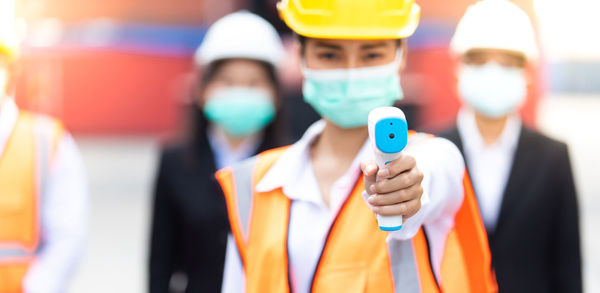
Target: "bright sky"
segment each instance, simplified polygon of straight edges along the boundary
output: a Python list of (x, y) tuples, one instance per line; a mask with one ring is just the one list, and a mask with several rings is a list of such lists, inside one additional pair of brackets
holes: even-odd
[(597, 16), (600, 9), (600, 0), (533, 0), (538, 18), (540, 31), (540, 40), (546, 54), (550, 60), (599, 61), (600, 61), (600, 39), (598, 31), (600, 27), (600, 17)]
[(9, 40), (13, 37), (14, 31), (14, 0), (0, 0), (0, 38), (8, 38)]

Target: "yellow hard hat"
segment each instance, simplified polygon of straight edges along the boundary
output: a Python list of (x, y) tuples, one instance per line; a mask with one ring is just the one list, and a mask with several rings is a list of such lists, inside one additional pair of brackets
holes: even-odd
[(277, 6), (282, 19), (291, 29), (300, 35), (315, 38), (358, 39), (396, 39), (405, 38), (413, 34), (418, 25), (420, 14), (420, 7), (412, 0), (280, 0)]
[(0, 55), (5, 57), (10, 61), (16, 59), (17, 51), (16, 47), (14, 45), (8, 44), (7, 43), (0, 40)]

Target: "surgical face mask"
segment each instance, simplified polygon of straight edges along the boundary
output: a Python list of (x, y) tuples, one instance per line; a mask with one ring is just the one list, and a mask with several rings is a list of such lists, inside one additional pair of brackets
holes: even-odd
[(524, 69), (508, 67), (499, 65), (494, 62), (489, 62), (484, 65), (475, 66), (473, 65), (462, 65), (459, 71), (458, 91), (463, 101), (472, 107), (479, 113), (487, 117), (494, 118), (500, 118), (515, 111), (521, 106), (525, 99), (527, 91), (526, 79)]
[(303, 64), (302, 72), (304, 77), (303, 88), (304, 100), (312, 106), (322, 117), (343, 128), (352, 128), (366, 125), (369, 112), (378, 107), (393, 105), (394, 101), (402, 99), (403, 95), (398, 74), (401, 60), (399, 51), (394, 62), (381, 66), (350, 69), (316, 70), (309, 69)]
[(204, 113), (206, 118), (221, 127), (227, 133), (235, 137), (243, 137), (257, 132), (261, 130), (273, 120), (275, 115), (275, 108), (270, 93), (265, 90), (248, 87), (230, 87), (217, 90), (210, 96), (204, 106)]

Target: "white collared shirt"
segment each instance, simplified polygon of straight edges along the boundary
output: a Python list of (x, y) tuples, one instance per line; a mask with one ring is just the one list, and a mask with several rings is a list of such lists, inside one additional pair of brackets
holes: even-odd
[[(30, 293), (58, 293), (67, 292), (68, 282), (82, 254), (87, 230), (87, 186), (83, 162), (74, 141), (70, 135), (66, 134), (58, 144), (53, 163), (49, 172), (47, 192), (41, 195), (44, 200), (41, 213), (41, 236), (40, 248), (35, 260), (30, 267), (23, 282), (24, 291)], [(17, 120), (19, 111), (12, 99), (4, 98), (0, 105), (0, 157), (3, 153), (6, 143), (10, 136)]]
[(516, 115), (512, 115), (508, 118), (504, 128), (499, 138), (492, 144), (486, 145), (477, 127), (473, 110), (466, 108), (460, 110), (457, 119), (457, 126), (463, 144), (470, 177), (477, 197), (482, 219), (488, 231), (494, 231), (496, 226), (502, 203), (503, 195), (508, 179), (519, 137), (521, 126), (521, 119)]
[[(330, 193), (330, 207), (324, 204), (312, 166), (309, 153), (311, 144), (323, 130), (325, 125), (324, 121), (318, 121), (309, 128), (301, 139), (285, 151), (257, 185), (256, 190), (260, 192), (272, 190), (281, 187), (284, 194), (292, 200), (288, 242), (291, 284), (294, 292), (309, 292), (314, 271), (325, 243), (328, 231), (343, 203), (351, 193), (356, 181), (361, 174), (359, 163), (373, 157), (368, 140), (364, 144), (348, 170), (332, 186)], [(433, 138), (406, 149), (407, 153), (415, 157), (418, 168), (426, 175), (423, 182), (424, 194), (429, 200), (416, 215), (406, 220), (402, 229), (389, 234), (388, 241), (404, 241), (412, 238), (422, 225), (426, 226), (429, 238), (432, 243), (431, 248), (434, 270), (439, 277), (442, 256), (447, 234), (454, 224), (453, 219), (461, 204), (464, 196), (462, 182), (464, 171), (463, 160), (457, 148), (446, 139)], [(230, 234), (228, 243), (222, 292), (243, 292), (244, 282), (243, 270), (234, 241)]]
[(243, 142), (235, 149), (231, 147), (227, 140), (226, 135), (221, 129), (211, 124), (208, 128), (208, 140), (214, 155), (217, 170), (234, 164), (250, 157), (256, 153), (263, 134), (259, 133), (251, 135), (245, 138)]

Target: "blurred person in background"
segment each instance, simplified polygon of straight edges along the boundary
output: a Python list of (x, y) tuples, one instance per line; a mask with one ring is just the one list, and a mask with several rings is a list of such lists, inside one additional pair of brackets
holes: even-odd
[(241, 11), (223, 17), (210, 27), (196, 54), (196, 63), (202, 72), (202, 80), (196, 90), (189, 139), (163, 150), (156, 180), (150, 256), (149, 287), (152, 293), (169, 292), (172, 277), (180, 272), (188, 282), (182, 286), (185, 292), (219, 292), (221, 286), (227, 236), (229, 229), (225, 202), (214, 176), (216, 170), (235, 163), (265, 150), (289, 143), (281, 110), (283, 103), (276, 71), (284, 56), (282, 44), (275, 30), (267, 21), (252, 13)]
[[(287, 25), (299, 35), (298, 55), (301, 59), (304, 98), (323, 118), (309, 127), (301, 139), (289, 147), (271, 150), (220, 171), (216, 175), (225, 194), (232, 234), (227, 245), (223, 292), (439, 292), (492, 292), (495, 288), (490, 267), (490, 257), (485, 234), (465, 172), (463, 160), (456, 146), (446, 140), (411, 131), (408, 138), (409, 144), (404, 154), (380, 170), (372, 160), (373, 152), (368, 139), (367, 116), (375, 108), (389, 106), (403, 97), (398, 75), (406, 60), (406, 40), (415, 30), (419, 22), (420, 8), (414, 1), (314, 0), (283, 1), (278, 2), (279, 12)], [(403, 216), (405, 221), (399, 226), (379, 228), (374, 215)]]
[(527, 15), (514, 4), (504, 0), (484, 0), (471, 6), (460, 21), (451, 43), (451, 50), (459, 59), (457, 71), (459, 95), (463, 102), (455, 128), (441, 135), (453, 141), (463, 152), (489, 239), (493, 266), (496, 272), (500, 292), (581, 292), (582, 286), (578, 208), (574, 183), (567, 147), (564, 143), (551, 139), (523, 125), (518, 112), (526, 97), (528, 83), (535, 78), (526, 67), (536, 61), (539, 55), (533, 27)]
[(87, 207), (87, 187), (84, 168), (78, 149), (71, 135), (65, 130), (60, 122), (52, 118), (20, 110), (13, 100), (17, 47), (11, 42), (0, 38), (0, 292), (57, 293), (66, 292), (69, 280), (81, 256), (86, 235)]

